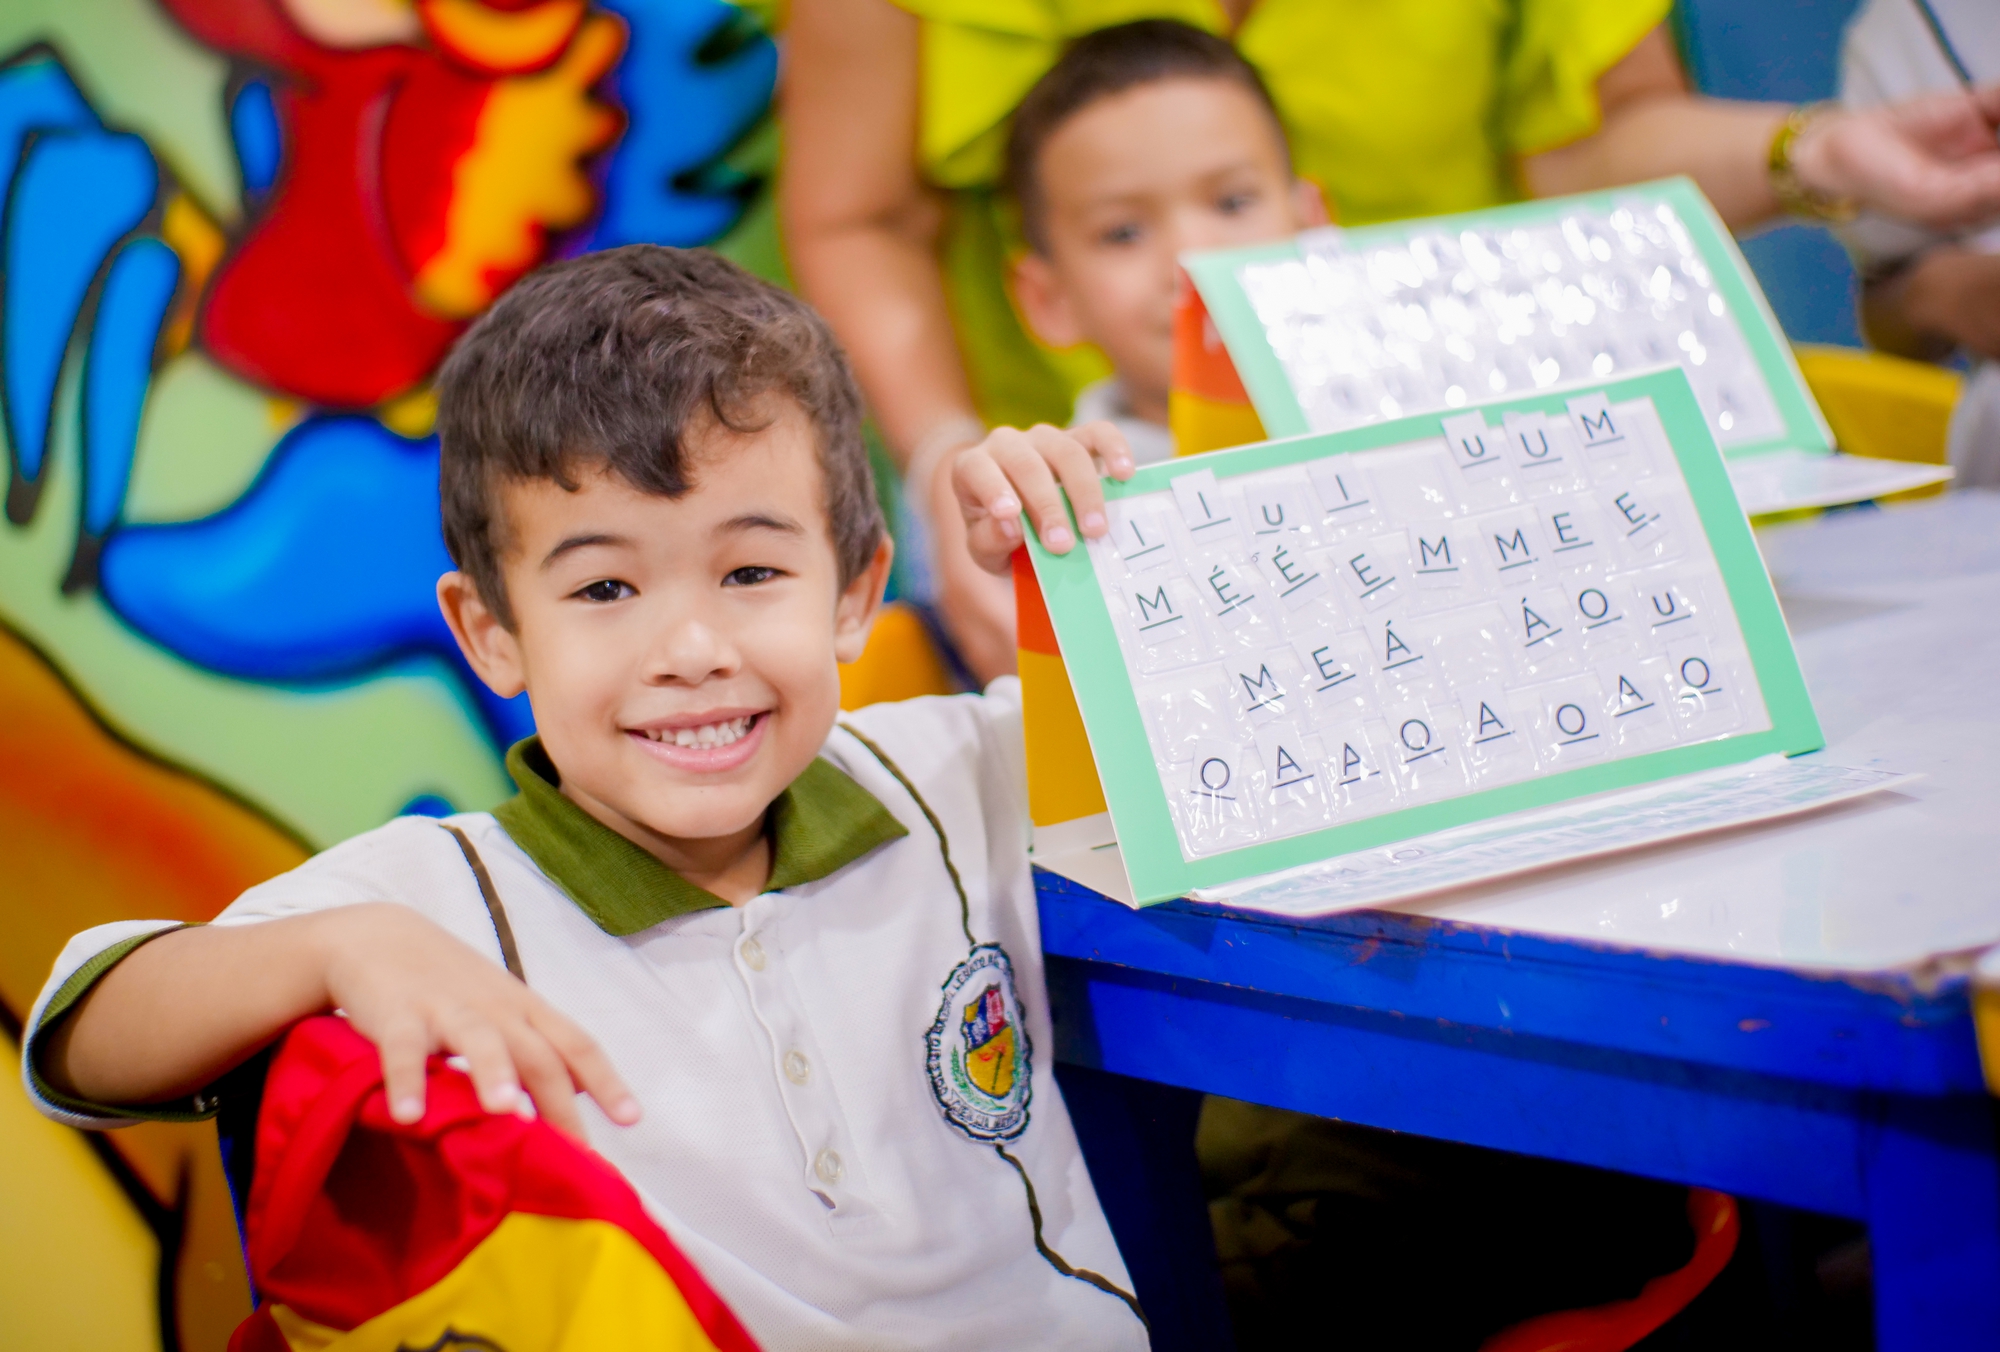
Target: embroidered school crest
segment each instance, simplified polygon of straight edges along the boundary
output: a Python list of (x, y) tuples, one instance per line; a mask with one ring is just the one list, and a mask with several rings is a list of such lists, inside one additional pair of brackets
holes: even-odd
[(933, 1093), (947, 1120), (976, 1142), (1010, 1141), (1021, 1134), (1028, 1124), (1031, 1086), (1031, 1045), (1023, 1023), (1010, 958), (997, 943), (977, 945), (944, 983), (938, 1014), (926, 1037), (928, 1070)]

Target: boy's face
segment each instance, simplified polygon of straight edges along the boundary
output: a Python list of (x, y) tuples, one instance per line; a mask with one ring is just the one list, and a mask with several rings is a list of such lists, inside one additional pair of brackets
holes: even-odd
[(724, 873), (742, 852), (758, 849), (765, 809), (817, 755), (839, 708), (838, 662), (858, 658), (887, 576), (889, 545), (847, 589), (840, 588), (814, 429), (791, 400), (772, 398), (765, 430), (745, 435), (714, 427), (692, 442), (693, 487), (678, 499), (646, 494), (601, 467), (585, 474), (574, 493), (546, 480), (508, 482), (499, 491), (506, 549), (500, 563), (516, 626), (503, 629), (460, 573), (440, 580), (440, 599), (473, 666), (499, 694), (529, 691), (543, 745), (562, 776), (562, 791), (595, 817), (696, 879)]
[(1317, 188), (1292, 176), (1285, 148), (1268, 110), (1252, 92), (1231, 81), (1211, 78), (1176, 78), (1142, 85), (1096, 101), (1058, 127), (1043, 146), (1037, 166), (1046, 248), (1016, 264), (1016, 295), (1030, 324), (1044, 341), (1059, 347), (1090, 340), (1103, 349), (1124, 382), (1136, 414), (1164, 424), (1170, 375), (1175, 261), (1183, 251), (1263, 242), (1327, 221)]

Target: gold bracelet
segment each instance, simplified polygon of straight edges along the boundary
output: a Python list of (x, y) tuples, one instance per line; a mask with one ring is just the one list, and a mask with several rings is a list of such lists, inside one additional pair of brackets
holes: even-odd
[(1793, 154), (1796, 142), (1817, 119), (1840, 106), (1836, 102), (1827, 101), (1793, 108), (1772, 138), (1767, 157), (1768, 180), (1785, 213), (1814, 220), (1839, 223), (1853, 220), (1859, 213), (1859, 204), (1854, 199), (1829, 197), (1805, 185), (1799, 178)]

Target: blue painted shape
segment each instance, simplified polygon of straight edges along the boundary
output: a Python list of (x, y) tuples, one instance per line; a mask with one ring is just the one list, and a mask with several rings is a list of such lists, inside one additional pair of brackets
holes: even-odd
[(260, 194), (268, 190), (276, 180), (282, 163), (283, 134), (271, 86), (261, 79), (249, 79), (238, 88), (229, 108), (230, 131), (245, 189), (249, 194)]
[(4, 309), (0, 309), (0, 351), (5, 355), (4, 398), (7, 428), (19, 478), (32, 483), (40, 479), (57, 380), (76, 320), (107, 254), (151, 210), (159, 177), (151, 152), (139, 137), (124, 134), (57, 132), (32, 137), (8, 195), (0, 257), (6, 280)]
[(415, 796), (398, 812), (397, 816), (420, 816), (432, 818), (442, 818), (455, 814), (458, 810), (448, 799), (436, 794), (425, 793)]
[(584, 252), (638, 242), (687, 246), (708, 242), (726, 231), (743, 211), (751, 184), (730, 184), (714, 163), (767, 111), (775, 82), (778, 53), (768, 37), (756, 32), (705, 59), (702, 53), (716, 33), (741, 32), (744, 13), (724, 0), (605, 0), (601, 7), (624, 18), (630, 33), (626, 54), (607, 81), (609, 92), (627, 114), (628, 126), (604, 170), (604, 208), (595, 226), (573, 247)]
[(24, 143), (30, 132), (52, 130), (96, 130), (100, 123), (58, 60), (44, 52), (0, 67), (0, 189), (12, 181)]
[[(1680, 0), (1677, 17), (1684, 57), (1697, 89), (1715, 97), (1799, 103), (1834, 97), (1838, 92), (1840, 39), (1860, 0), (1791, 0), (1747, 5), (1738, 0)], [(1794, 341), (1860, 345), (1853, 270), (1844, 250), (1827, 230), (1815, 225), (1791, 224), (1757, 233), (1741, 245), (1786, 334)]]
[(498, 700), (467, 669), (435, 604), (435, 580), (453, 566), (440, 537), (437, 438), (408, 441), (367, 417), (337, 416), (313, 418), (284, 436), (242, 498), (211, 517), (189, 522), (125, 527), (111, 536), (103, 550), (99, 584), (106, 601), (131, 627), (199, 667), (242, 679), (285, 684), (321, 683), (369, 675), (410, 654), (432, 654), (450, 661), (468, 684), (497, 742), (504, 746), (533, 729), (526, 699)]
[(1601, 1048), (1742, 1072), (1779, 1075), (1837, 1088), (1923, 1093), (1982, 1093), (1983, 1089), (1966, 980), (1950, 977), (1920, 986), (1905, 973), (1884, 973), (1853, 981), (1722, 962), (1673, 957), (1373, 910), (1298, 922), (1179, 901), (1135, 912), (1056, 875), (1037, 872), (1042, 934), (1046, 952), (1145, 972), (1511, 1035), (1579, 1039)]
[(144, 236), (125, 243), (113, 261), (96, 312), (85, 365), (82, 433), (84, 468), (83, 528), (86, 536), (103, 537), (118, 518), (129, 482), (158, 334), (180, 278), (179, 257), (161, 240)]

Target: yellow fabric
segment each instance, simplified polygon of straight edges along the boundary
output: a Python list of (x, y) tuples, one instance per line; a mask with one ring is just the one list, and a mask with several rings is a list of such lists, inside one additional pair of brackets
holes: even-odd
[[(1357, 224), (1485, 207), (1516, 198), (1514, 158), (1581, 139), (1599, 125), (1594, 82), (1670, 12), (1670, 0), (1258, 0), (1234, 39), (1268, 84), (1290, 138), (1297, 171), (1321, 185), (1342, 224)], [(924, 176), (962, 198), (946, 253), (947, 285), (981, 411), (994, 422), (1065, 419), (1075, 390), (1104, 369), (1094, 354), (1054, 354), (1031, 343), (1006, 307), (1001, 281), (1013, 232), (993, 200), (1010, 112), (1074, 36), (1134, 19), (1169, 16), (1220, 34), (1227, 22), (1216, 0), (896, 0), (922, 21), (919, 152)]]
[(651, 1352), (716, 1352), (674, 1283), (628, 1232), (607, 1222), (512, 1213), (455, 1268), (428, 1289), (346, 1332), (312, 1323), (280, 1303), (271, 1314), (294, 1352), (394, 1352), (412, 1348), (504, 1346), (510, 1352), (594, 1352), (609, 1348), (644, 1348)]

